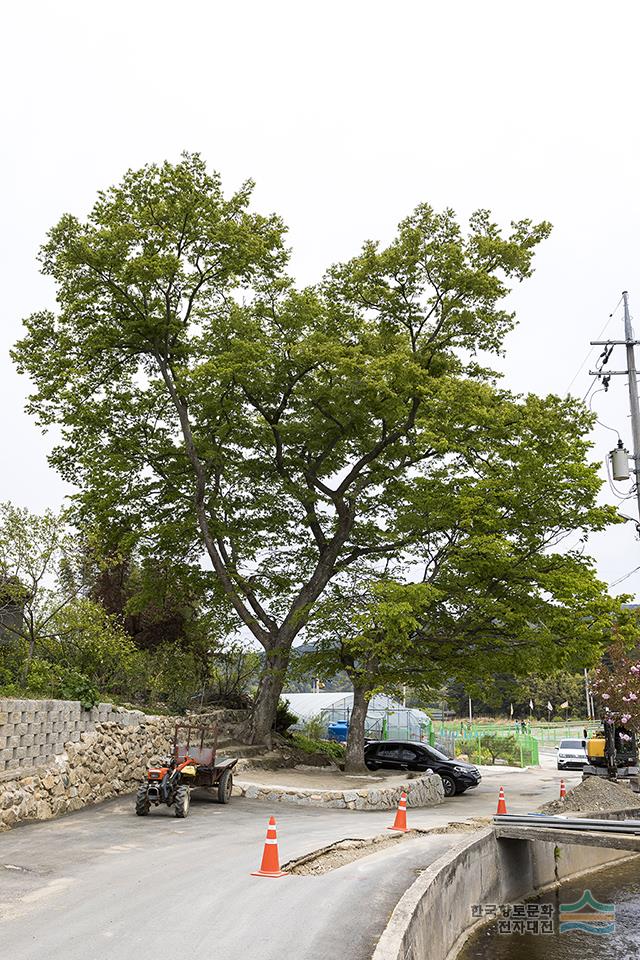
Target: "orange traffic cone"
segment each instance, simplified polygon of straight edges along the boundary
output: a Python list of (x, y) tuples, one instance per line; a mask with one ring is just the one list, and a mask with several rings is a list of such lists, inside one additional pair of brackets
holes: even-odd
[(269, 821), (261, 865), (259, 870), (250, 874), (256, 876), (276, 878), (288, 875), (280, 870), (276, 826), (276, 819), (272, 816)]
[(407, 823), (407, 815), (406, 810), (407, 796), (405, 792), (402, 792), (398, 805), (395, 820), (393, 826), (387, 828), (387, 829), (396, 831), (405, 832), (408, 830)]
[(500, 786), (498, 803), (497, 810), (497, 815), (502, 815), (507, 814), (507, 809), (505, 799), (505, 795), (503, 786)]
[(561, 779), (560, 784), (560, 799), (563, 800), (566, 798), (566, 787), (564, 779)]

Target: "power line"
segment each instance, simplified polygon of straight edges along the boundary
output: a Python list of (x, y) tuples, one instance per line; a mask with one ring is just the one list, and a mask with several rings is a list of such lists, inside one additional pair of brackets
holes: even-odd
[[(620, 441), (621, 438), (620, 434), (617, 429), (607, 425), (598, 419), (596, 418), (596, 423), (605, 429), (615, 433)], [(589, 410), (594, 413), (592, 404), (595, 397), (598, 393), (603, 392), (607, 392), (607, 388), (604, 387), (599, 390), (595, 391), (592, 395), (589, 401)]]
[[(571, 388), (594, 351), (593, 345), (587, 354), (567, 387), (566, 392), (568, 394)], [(596, 339), (601, 339), (615, 313), (618, 309), (622, 301), (622, 296), (610, 314), (600, 333), (597, 335)], [(590, 387), (582, 402), (585, 402), (591, 387)], [(598, 378), (594, 378), (594, 382)]]
[(630, 577), (635, 573), (640, 570), (640, 566), (637, 566), (626, 574), (614, 581), (610, 583), (610, 587), (613, 587), (628, 579)]

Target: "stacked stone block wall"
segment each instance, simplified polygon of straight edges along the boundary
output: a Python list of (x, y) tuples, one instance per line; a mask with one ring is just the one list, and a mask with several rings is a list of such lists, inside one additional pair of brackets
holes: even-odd
[(144, 777), (148, 763), (155, 763), (171, 750), (175, 718), (149, 716), (103, 703), (87, 712), (77, 702), (0, 700), (0, 742), (4, 742), (0, 772), (0, 831), (28, 819), (45, 819), (125, 793), (132, 793)]
[(124, 727), (138, 725), (144, 715), (137, 711), (126, 710), (107, 703), (100, 704), (88, 711), (77, 701), (0, 699), (0, 773), (13, 770), (21, 770), (44, 765), (65, 753), (65, 744), (79, 742), (83, 733), (95, 732), (97, 725), (112, 722)]

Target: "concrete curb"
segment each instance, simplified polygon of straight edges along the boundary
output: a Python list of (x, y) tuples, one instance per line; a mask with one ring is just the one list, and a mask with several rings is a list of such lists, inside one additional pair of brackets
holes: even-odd
[(297, 788), (280, 785), (264, 785), (235, 780), (234, 787), (243, 796), (250, 800), (259, 800), (308, 806), (317, 806), (329, 808), (364, 810), (392, 809), (396, 807), (403, 791), (407, 793), (407, 806), (420, 807), (436, 805), (445, 801), (441, 778), (432, 774), (389, 787), (381, 786), (340, 791), (324, 790), (315, 788)]

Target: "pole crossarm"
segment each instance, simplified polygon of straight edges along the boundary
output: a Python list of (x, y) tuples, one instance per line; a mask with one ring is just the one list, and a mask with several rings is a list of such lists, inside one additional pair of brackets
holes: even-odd
[(624, 375), (628, 375), (630, 371), (626, 370), (615, 371), (609, 370), (590, 370), (589, 373), (590, 376), (597, 376), (602, 377), (609, 376)]
[[(611, 349), (605, 349), (602, 354), (603, 362), (602, 368), (588, 371), (591, 377), (602, 379), (606, 390), (609, 381), (612, 376), (627, 376), (632, 437), (632, 452), (629, 458), (635, 465), (632, 471), (636, 475), (635, 492), (638, 505), (638, 513), (640, 519), (640, 403), (638, 395), (638, 378), (635, 355), (635, 346), (640, 344), (640, 340), (635, 339), (630, 313), (628, 292), (623, 290), (622, 297), (624, 308), (624, 340), (589, 341), (592, 346), (603, 346)], [(611, 354), (613, 346), (625, 346), (627, 365), (627, 370), (615, 370), (603, 369)]]

